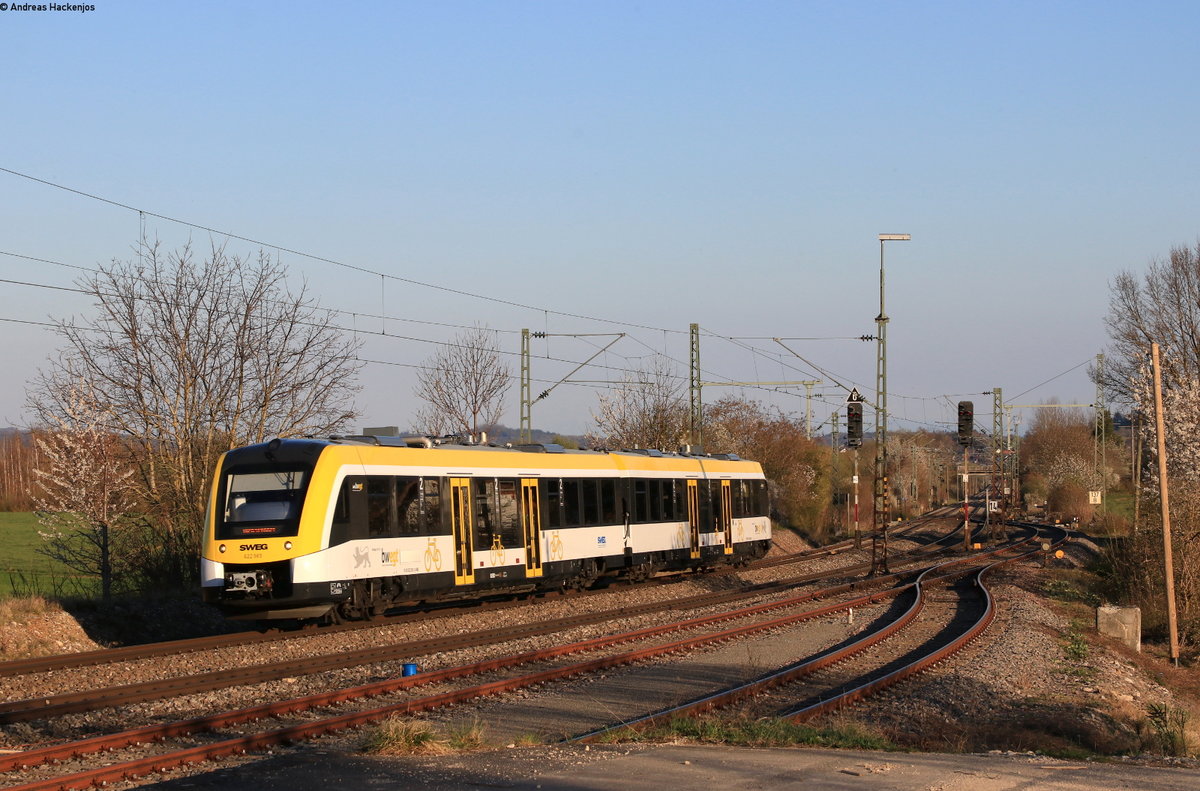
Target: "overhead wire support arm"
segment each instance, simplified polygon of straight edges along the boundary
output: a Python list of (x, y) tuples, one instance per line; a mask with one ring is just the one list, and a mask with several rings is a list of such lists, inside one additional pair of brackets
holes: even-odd
[(529, 337), (540, 338), (552, 337), (550, 333), (538, 332), (530, 333), (527, 329), (522, 331), (521, 406), (520, 442), (525, 443), (532, 442), (531, 410), (533, 405), (549, 396), (552, 391), (613, 346), (617, 342), (626, 336), (626, 333), (558, 334), (553, 337), (594, 337), (598, 336), (613, 337), (612, 341), (597, 351), (589, 358), (576, 366), (573, 370), (543, 391), (535, 398), (531, 398), (530, 356)]
[(618, 341), (626, 335), (621, 332), (617, 337), (586, 360), (578, 365), (570, 372), (541, 393), (532, 403), (536, 403), (545, 398), (556, 388), (561, 384), (565, 382), (575, 373), (586, 366), (593, 360), (605, 352)]
[(772, 340), (781, 346), (791, 354), (805, 363), (829, 379), (833, 384), (849, 393), (854, 389), (843, 384), (826, 371), (805, 358), (785, 344), (781, 338), (773, 338)]

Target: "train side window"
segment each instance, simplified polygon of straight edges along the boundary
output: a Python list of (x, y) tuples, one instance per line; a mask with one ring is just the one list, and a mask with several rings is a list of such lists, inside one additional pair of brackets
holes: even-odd
[(664, 521), (675, 521), (677, 518), (675, 506), (674, 489), (674, 480), (662, 480), (660, 483), (661, 490), (659, 495), (661, 518)]
[(644, 522), (648, 521), (648, 481), (645, 479), (635, 479), (633, 487), (634, 511), (634, 521), (639, 522)]
[(563, 479), (563, 502), (564, 506), (563, 527), (572, 527), (580, 525), (580, 481), (576, 479)]
[(551, 528), (560, 528), (562, 520), (562, 504), (561, 491), (562, 483), (561, 479), (549, 479), (543, 482), (543, 490), (546, 503), (546, 527)]
[(605, 479), (600, 482), (601, 496), (601, 515), (602, 523), (607, 524), (614, 524), (618, 523), (616, 497), (616, 482), (611, 479)]
[(648, 514), (650, 522), (659, 522), (663, 521), (662, 499), (662, 479), (653, 479), (649, 481), (649, 510)]
[(421, 511), (422, 500), (421, 491), (421, 479), (417, 477), (400, 477), (395, 480), (397, 491), (398, 525), (400, 534), (408, 535), (420, 535), (423, 521)]
[(514, 547), (520, 545), (520, 531), (518, 501), (518, 482), (514, 479), (499, 479), (498, 484), (498, 499), (499, 503), (498, 526), (504, 547)]
[(740, 480), (731, 480), (730, 484), (731, 494), (731, 515), (735, 518), (740, 518), (746, 516), (744, 489), (746, 481)]
[(422, 496), (425, 531), (427, 535), (436, 535), (443, 532), (441, 514), (440, 478), (424, 478)]
[(594, 525), (599, 524), (600, 505), (599, 501), (597, 481), (590, 479), (586, 479), (581, 482), (581, 497), (583, 508), (583, 523), (587, 525)]
[(755, 506), (755, 515), (760, 516), (765, 516), (769, 515), (769, 502), (767, 482), (764, 480), (754, 480)]
[(366, 499), (367, 478), (360, 476), (349, 476), (344, 479), (335, 508), (335, 517), (331, 523), (330, 542), (331, 546), (368, 537), (368, 528), (367, 523), (368, 511)]
[(343, 479), (335, 506), (333, 520), (334, 524), (345, 524), (349, 522), (350, 518), (349, 493), (350, 482), (348, 478)]
[(387, 477), (373, 477), (368, 478), (367, 485), (368, 511), (368, 530), (370, 537), (377, 537), (393, 534), (396, 523), (396, 505), (394, 479)]

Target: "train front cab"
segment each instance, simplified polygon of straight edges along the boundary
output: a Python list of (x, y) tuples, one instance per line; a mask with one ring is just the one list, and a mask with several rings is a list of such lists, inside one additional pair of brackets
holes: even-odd
[(322, 500), (328, 482), (316, 463), (326, 443), (309, 441), (277, 441), (233, 450), (223, 456), (214, 477), (206, 518), (205, 539), (201, 559), (201, 582), (203, 599), (220, 607), (230, 617), (316, 617), (328, 609), (329, 585), (298, 583), (292, 577), (293, 560), (317, 550), (321, 536), (307, 502), (311, 491), (314, 500)]

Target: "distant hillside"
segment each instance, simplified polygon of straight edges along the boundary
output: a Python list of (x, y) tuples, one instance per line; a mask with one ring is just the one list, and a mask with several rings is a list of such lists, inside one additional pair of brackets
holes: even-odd
[[(532, 442), (542, 444), (554, 442), (558, 438), (563, 438), (571, 440), (582, 447), (586, 444), (584, 435), (571, 435), (541, 430), (534, 428), (531, 432)], [(520, 428), (512, 428), (502, 425), (497, 425), (488, 430), (488, 440), (498, 444), (517, 443), (519, 440)]]
[[(519, 441), (520, 429), (499, 424), (486, 429), (488, 442), (501, 445), (506, 444), (517, 444)], [(531, 433), (532, 442), (539, 444), (552, 443), (559, 439), (563, 439), (573, 442), (581, 447), (585, 445), (585, 437), (581, 435), (571, 435), (542, 430), (534, 429)], [(377, 429), (377, 433), (385, 434), (391, 432), (397, 431), (396, 427), (372, 427)], [(366, 426), (360, 430), (365, 434), (370, 432)], [(410, 433), (399, 429), (401, 435)]]

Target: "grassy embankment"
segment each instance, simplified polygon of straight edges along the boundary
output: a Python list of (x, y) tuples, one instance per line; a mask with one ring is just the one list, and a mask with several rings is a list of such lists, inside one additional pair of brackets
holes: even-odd
[(39, 523), (32, 512), (0, 512), (0, 597), (40, 595), (52, 597), (92, 595), (97, 587), (96, 581), (80, 575), (36, 552), (44, 543), (38, 532)]

